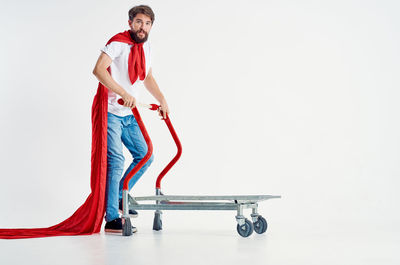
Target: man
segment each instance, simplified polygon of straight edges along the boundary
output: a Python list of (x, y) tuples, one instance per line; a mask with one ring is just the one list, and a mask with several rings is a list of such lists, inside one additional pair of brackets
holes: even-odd
[[(137, 103), (136, 99), (139, 94), (143, 83), (146, 88), (160, 103), (160, 115), (166, 116), (169, 112), (168, 105), (153, 76), (150, 59), (150, 47), (147, 40), (154, 21), (154, 14), (151, 8), (145, 5), (139, 5), (129, 10), (129, 23), (130, 30), (115, 35), (102, 50), (95, 67), (93, 73), (97, 78), (108, 90), (107, 161), (106, 206), (106, 218), (105, 232), (122, 233), (122, 221), (119, 215), (119, 210), (122, 211), (122, 195), (123, 183), (126, 176), (133, 168), (147, 153), (147, 145), (131, 110)], [(129, 191), (131, 189), (153, 161), (153, 155), (148, 161), (132, 178), (129, 183)], [(123, 143), (132, 155), (133, 161), (122, 177), (124, 160), (122, 145)], [(130, 210), (129, 214), (133, 217), (137, 217), (137, 212)], [(123, 106), (116, 101), (121, 98), (125, 101)], [(133, 226), (133, 232), (138, 231)]]

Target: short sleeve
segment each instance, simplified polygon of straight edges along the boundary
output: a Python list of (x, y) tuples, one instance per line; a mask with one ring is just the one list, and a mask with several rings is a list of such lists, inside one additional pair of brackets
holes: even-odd
[(105, 53), (113, 60), (119, 56), (121, 55), (122, 51), (123, 43), (114, 41), (107, 45), (103, 48), (100, 50)]

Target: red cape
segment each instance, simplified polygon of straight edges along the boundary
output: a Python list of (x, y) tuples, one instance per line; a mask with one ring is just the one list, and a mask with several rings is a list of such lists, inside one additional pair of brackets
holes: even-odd
[[(4, 229), (0, 229), (0, 238), (7, 239), (29, 238), (68, 235), (87, 235), (100, 232), (105, 210), (105, 198), (107, 166), (107, 123), (108, 101), (108, 89), (99, 82), (97, 93), (94, 98), (92, 109), (92, 141), (91, 164), (91, 193), (86, 200), (84, 204), (79, 207), (71, 217), (56, 225), (46, 228)], [(142, 81), (145, 77), (145, 60), (142, 45), (133, 45), (131, 51), (129, 58), (129, 75), (133, 84), (139, 77)], [(129, 31), (125, 31), (114, 36), (106, 43), (108, 44), (114, 41), (124, 42), (130, 44), (135, 44), (130, 36)]]

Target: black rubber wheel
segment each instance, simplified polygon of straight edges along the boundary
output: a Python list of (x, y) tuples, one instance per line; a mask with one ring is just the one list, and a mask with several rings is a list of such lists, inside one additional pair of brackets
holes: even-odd
[(245, 220), (245, 224), (241, 225), (238, 224), (237, 227), (237, 231), (242, 237), (246, 237), (250, 236), (253, 232), (253, 224), (250, 220), (246, 219)]
[(155, 212), (155, 214), (153, 224), (153, 230), (158, 231), (162, 230), (162, 224), (161, 213), (159, 213)]
[(123, 224), (122, 225), (122, 230), (123, 228), (122, 235), (125, 236), (131, 236), (133, 233), (132, 228), (131, 221), (129, 217), (127, 218), (123, 217), (122, 220)]
[(265, 233), (267, 229), (268, 225), (266, 219), (264, 217), (260, 216), (258, 216), (258, 220), (253, 224), (254, 228), (254, 231), (259, 234)]
[(263, 222), (265, 223), (263, 231), (264, 234), (267, 230), (268, 226), (268, 224), (265, 218), (262, 217)]

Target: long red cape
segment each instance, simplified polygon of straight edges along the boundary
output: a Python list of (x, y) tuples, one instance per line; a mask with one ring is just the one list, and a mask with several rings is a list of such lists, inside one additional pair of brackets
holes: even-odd
[[(99, 82), (97, 93), (94, 98), (92, 109), (92, 141), (91, 164), (91, 193), (86, 200), (84, 204), (79, 207), (71, 217), (56, 225), (46, 228), (4, 229), (0, 229), (0, 238), (7, 239), (29, 238), (54, 236), (73, 235), (87, 235), (100, 232), (105, 210), (105, 199), (107, 164), (107, 123), (108, 101), (108, 89)], [(136, 44), (130, 37), (129, 31), (125, 31), (114, 36), (106, 43), (108, 44), (115, 41), (133, 44), (128, 62), (129, 76), (132, 83), (136, 81), (138, 77), (142, 80), (145, 78), (145, 59), (142, 44)]]

